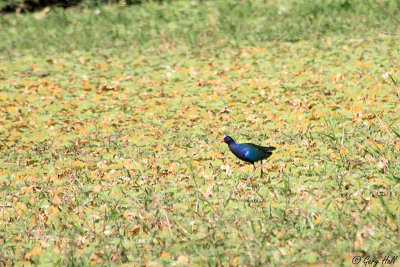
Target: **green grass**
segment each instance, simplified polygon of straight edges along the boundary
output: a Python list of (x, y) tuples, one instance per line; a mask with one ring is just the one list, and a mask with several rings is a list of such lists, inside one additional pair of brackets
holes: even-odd
[[(7, 15), (1, 18), (0, 115), (0, 263), (8, 265), (118, 265), (122, 264), (185, 265), (295, 265), (350, 266), (354, 255), (382, 260), (385, 255), (400, 256), (399, 241), (400, 209), (400, 104), (397, 67), (390, 62), (386, 55), (398, 60), (398, 36), (380, 36), (375, 30), (395, 31), (397, 26), (370, 2), (364, 6), (353, 1), (307, 2), (226, 2), (176, 2), (121, 8), (111, 6), (101, 7), (98, 15), (91, 9), (54, 10), (38, 21), (33, 15)], [(227, 133), (238, 141), (277, 146), (277, 151), (264, 165), (265, 177), (259, 178), (259, 171), (253, 186), (246, 181), (253, 169), (235, 158), (219, 140)], [(275, 11), (283, 8), (287, 13), (282, 21)], [(387, 3), (396, 12), (395, 2)]]
[[(173, 46), (184, 44), (196, 49), (200, 47), (213, 47), (222, 39), (228, 42), (223, 45), (232, 47), (253, 46), (276, 40), (293, 41), (317, 39), (328, 34), (350, 34), (358, 36), (378, 30), (396, 30), (396, 24), (372, 1), (341, 1), (337, 0), (323, 1), (258, 1), (175, 1), (165, 1), (161, 4), (152, 3), (141, 6), (122, 7), (118, 6), (101, 6), (89, 10), (83, 5), (70, 11), (54, 7), (48, 15), (38, 12), (31, 15), (19, 16), (11, 14), (0, 17), (0, 53), (11, 57), (15, 54), (19, 54), (26, 49), (31, 53), (56, 53), (119, 47), (121, 49), (133, 46), (138, 49), (153, 46)], [(395, 0), (384, 5), (396, 15), (399, 14), (400, 6)]]

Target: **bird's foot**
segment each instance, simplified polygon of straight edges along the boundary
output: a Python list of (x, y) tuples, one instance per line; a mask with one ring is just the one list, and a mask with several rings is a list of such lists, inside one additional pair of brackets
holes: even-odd
[(260, 178), (263, 177), (265, 172), (263, 172), (263, 166), (261, 166), (261, 169)]

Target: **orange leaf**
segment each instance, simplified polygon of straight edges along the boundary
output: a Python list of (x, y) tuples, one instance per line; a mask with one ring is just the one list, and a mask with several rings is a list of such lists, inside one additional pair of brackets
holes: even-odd
[(52, 202), (54, 205), (58, 205), (62, 204), (60, 198), (59, 199), (58, 195), (55, 195), (52, 201)]
[(35, 247), (29, 252), (25, 255), (25, 259), (30, 259), (32, 256), (41, 255), (43, 254), (41, 246), (39, 246), (39, 245)]

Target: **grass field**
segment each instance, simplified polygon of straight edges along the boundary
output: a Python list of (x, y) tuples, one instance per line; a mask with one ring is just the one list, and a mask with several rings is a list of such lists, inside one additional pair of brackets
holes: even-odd
[[(354, 257), (362, 256), (361, 267), (367, 258), (381, 260), (386, 256), (400, 256), (400, 89), (397, 84), (400, 77), (396, 61), (400, 62), (399, 36), (378, 34), (377, 30), (396, 31), (398, 25), (371, 1), (325, 1), (189, 1), (179, 1), (130, 7), (104, 6), (91, 9), (82, 7), (23, 15), (7, 14), (0, 18), (0, 197), (0, 263), (6, 265), (116, 265), (237, 266), (284, 265), (351, 266)], [(238, 141), (277, 146), (276, 152), (264, 165), (265, 176), (260, 178), (258, 172), (253, 186), (247, 182), (253, 168), (236, 159), (220, 140), (225, 133)], [(395, 15), (399, 14), (400, 6), (393, 0), (384, 4)]]

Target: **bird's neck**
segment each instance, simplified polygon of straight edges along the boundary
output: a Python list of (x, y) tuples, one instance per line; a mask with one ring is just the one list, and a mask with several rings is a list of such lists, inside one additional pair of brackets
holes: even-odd
[(235, 147), (236, 144), (235, 141), (233, 141), (229, 143), (228, 146), (231, 150), (234, 146)]

